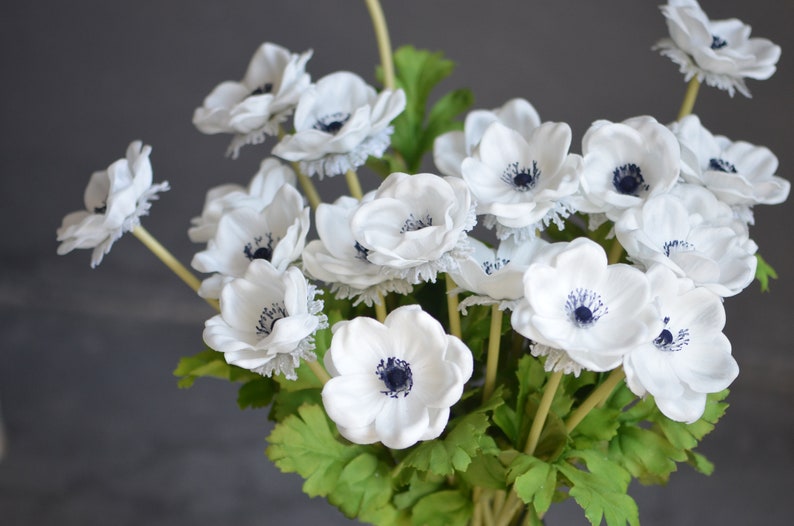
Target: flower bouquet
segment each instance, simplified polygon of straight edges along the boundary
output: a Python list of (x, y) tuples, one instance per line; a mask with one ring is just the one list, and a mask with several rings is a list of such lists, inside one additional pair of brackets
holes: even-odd
[[(627, 491), (630, 481), (662, 485), (682, 461), (707, 474), (714, 468), (695, 448), (726, 410), (727, 388), (739, 373), (724, 331), (724, 298), (738, 294), (756, 278), (764, 289), (775, 275), (748, 234), (755, 205), (782, 203), (789, 194), (789, 183), (776, 175), (777, 159), (767, 148), (713, 134), (692, 111), (701, 83), (749, 96), (745, 80), (772, 76), (781, 50), (737, 20), (710, 21), (694, 0), (671, 0), (661, 8), (671, 34), (655, 47), (679, 66), (689, 85), (677, 122), (664, 124), (645, 114), (619, 122), (596, 120), (582, 137), (580, 154), (572, 152), (573, 133), (566, 123), (542, 120), (530, 101), (516, 97), (493, 109), (475, 109), (468, 89), (435, 93), (454, 67), (442, 54), (405, 46), (393, 51), (378, 0), (367, 0), (381, 57), (376, 89), (356, 73), (341, 71), (313, 80), (308, 70), (312, 52), (295, 53), (271, 42), (258, 47), (241, 79), (219, 83), (195, 111), (192, 122), (203, 133), (232, 135), (227, 154), (235, 158), (241, 149), (274, 145), (247, 186), (225, 184), (211, 188), (187, 235), (201, 247), (190, 262), (202, 280), (181, 264), (140, 225), (166, 183), (154, 184), (149, 147), (133, 141), (122, 158), (92, 175), (85, 193), (85, 209), (66, 216), (58, 231), (59, 253), (91, 248), (94, 267), (125, 232), (132, 232), (218, 313), (204, 323), (206, 350), (181, 360), (175, 371), (182, 388), (205, 376), (238, 383), (240, 408), (266, 408), (274, 423), (266, 453), (281, 471), (302, 475), (307, 495), (322, 496), (348, 516), (370, 524), (463, 525), (540, 524), (553, 503), (574, 498), (591, 524), (639, 524), (639, 510)], [(324, 202), (316, 187), (337, 176), (345, 178), (349, 193)], [(382, 175), (380, 185), (365, 192), (356, 173), (363, 169)]]

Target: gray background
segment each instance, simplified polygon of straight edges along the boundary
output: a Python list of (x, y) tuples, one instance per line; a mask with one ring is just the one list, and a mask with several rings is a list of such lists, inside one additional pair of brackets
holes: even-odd
[[(169, 180), (174, 189), (157, 202), (143, 224), (186, 263), (197, 249), (185, 236), (190, 218), (200, 211), (206, 189), (223, 181), (248, 182), (268, 148), (245, 147), (237, 162), (222, 157), (229, 137), (200, 135), (190, 124), (192, 111), (219, 81), (240, 78), (255, 48), (266, 39), (297, 51), (315, 49), (308, 68), (315, 79), (335, 70), (349, 69), (371, 80), (377, 54), (365, 4), (355, 0), (203, 1), (41, 0), (0, 6), (0, 109), (2, 220), (0, 251), (0, 393), (9, 444), (0, 468), (0, 521), (3, 525), (184, 524), (347, 524), (346, 519), (321, 501), (303, 496), (298, 477), (279, 474), (262, 453), (269, 428), (265, 412), (238, 411), (234, 386), (207, 379), (189, 391), (179, 391), (171, 373), (179, 357), (201, 351), (201, 323), (213, 313), (129, 235), (118, 242), (100, 267), (91, 271), (87, 250), (56, 257), (55, 230), (64, 214), (82, 207), (82, 192), (90, 174), (122, 156), (129, 141), (139, 138), (152, 145), (155, 180)], [(445, 87), (471, 87), (481, 108), (492, 108), (517, 95), (530, 99), (545, 120), (568, 121), (574, 129), (574, 151), (590, 121), (650, 114), (667, 123), (674, 118), (685, 88), (675, 65), (649, 50), (667, 31), (655, 2), (631, 0), (384, 1), (394, 42), (444, 51), (460, 65)], [(791, 227), (794, 204), (757, 208), (753, 236), (782, 277), (762, 296), (755, 285), (727, 303), (729, 336), (742, 371), (731, 396), (729, 414), (701, 448), (718, 466), (713, 477), (700, 476), (684, 466), (665, 488), (634, 488), (644, 525), (783, 524), (790, 515), (794, 445), (792, 413), (791, 301), (794, 291)], [(703, 0), (703, 7), (713, 19), (737, 16), (785, 49), (776, 75), (766, 82), (749, 81), (753, 100), (703, 88), (695, 110), (711, 131), (771, 148), (780, 158), (779, 176), (790, 177), (794, 159), (791, 130), (794, 2), (786, 0)], [(585, 524), (574, 505), (549, 514), (551, 524)], [(335, 181), (321, 189), (329, 200), (339, 194)], [(372, 188), (376, 179), (364, 176), (364, 187)]]

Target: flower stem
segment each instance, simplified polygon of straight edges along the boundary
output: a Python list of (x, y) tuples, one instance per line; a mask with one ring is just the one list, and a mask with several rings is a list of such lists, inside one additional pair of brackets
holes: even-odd
[(584, 419), (591, 410), (597, 406), (610, 395), (619, 382), (625, 378), (625, 371), (620, 367), (613, 370), (603, 383), (590, 394), (590, 395), (571, 415), (566, 422), (566, 428), (569, 433)]
[(382, 7), (379, 0), (365, 0), (374, 28), (382, 66), (384, 79), (384, 87), (390, 91), (396, 88), (394, 66), (391, 46), (388, 29)]
[(700, 82), (696, 76), (689, 81), (683, 102), (678, 115), (677, 120), (680, 120), (688, 115), (692, 113), (699, 90)]
[(299, 182), (307, 198), (312, 209), (316, 209), (321, 202), (322, 202), (318, 192), (310, 177), (301, 172), (297, 164), (298, 163), (292, 163)]
[[(195, 292), (198, 292), (201, 282), (142, 226), (139, 225), (132, 230), (133, 235), (141, 242), (185, 283)], [(214, 299), (204, 298), (207, 303), (217, 310), (219, 310), (218, 302)]]
[(623, 247), (619, 242), (616, 237), (610, 249), (608, 256), (608, 264), (614, 264), (619, 262), (623, 254)]
[(545, 387), (539, 406), (532, 424), (525, 449), (525, 453), (529, 455), (533, 455), (538, 444), (541, 433), (544, 426), (555, 395), (561, 380), (563, 373), (562, 371), (557, 371), (552, 373)]
[(462, 338), (461, 322), (458, 307), (459, 306), (457, 294), (450, 292), (458, 286), (454, 282), (451, 276), (447, 272), (446, 277), (446, 284), (449, 324), (450, 334), (459, 338)]
[(319, 381), (324, 385), (330, 380), (330, 376), (320, 364), (317, 360), (306, 360), (305, 362), (312, 371)]
[(378, 293), (378, 300), (380, 301), (375, 302), (374, 307), (375, 305), (376, 318), (379, 322), (383, 323), (387, 316), (387, 309), (385, 299), (382, 294)]
[(352, 197), (353, 197), (360, 201), (363, 197), (362, 189), (356, 172), (352, 169), (347, 171), (345, 175), (348, 186)]
[(487, 356), (485, 380), (483, 390), (483, 401), (488, 400), (493, 392), (495, 385), (496, 375), (498, 367), (499, 356), (501, 337), (501, 332), (503, 313), (499, 308), (498, 304), (493, 304), (491, 314), (489, 339)]

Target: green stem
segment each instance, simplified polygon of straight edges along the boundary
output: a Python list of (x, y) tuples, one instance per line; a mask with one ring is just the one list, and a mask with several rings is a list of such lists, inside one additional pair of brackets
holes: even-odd
[(384, 87), (389, 90), (394, 90), (396, 86), (395, 77), (395, 73), (390, 39), (388, 29), (382, 7), (381, 6), (379, 0), (365, 0), (374, 28), (382, 66), (384, 79)]
[(459, 338), (462, 338), (461, 322), (460, 315), (458, 308), (459, 304), (457, 294), (450, 292), (457, 287), (450, 275), (447, 272), (446, 277), (446, 284), (448, 309), (449, 325), (450, 334)]
[(299, 182), (308, 200), (311, 207), (315, 210), (322, 201), (316, 188), (310, 177), (301, 172), (297, 163), (292, 163)]
[(320, 364), (317, 360), (306, 360), (305, 362), (315, 375), (322, 384), (324, 385), (330, 380), (330, 376)]
[[(157, 257), (185, 283), (195, 292), (198, 292), (201, 282), (142, 226), (139, 225), (132, 230), (133, 235), (140, 241)], [(213, 299), (204, 298), (207, 303), (217, 310), (219, 310), (219, 306), (217, 301)]]
[(566, 422), (566, 428), (569, 434), (587, 415), (591, 410), (597, 406), (610, 395), (617, 385), (621, 381), (625, 378), (625, 374), (622, 368), (620, 367), (613, 370), (603, 383), (591, 393), (589, 397), (574, 411)]
[(493, 392), (495, 385), (496, 377), (498, 366), (501, 337), (501, 332), (503, 313), (499, 308), (498, 304), (493, 304), (491, 312), (490, 330), (487, 356), (485, 380), (483, 390), (483, 401), (488, 400)]
[(383, 323), (387, 316), (387, 309), (385, 299), (382, 294), (378, 293), (378, 300), (380, 301), (375, 302), (374, 307), (375, 305), (376, 318), (379, 322)]
[(689, 81), (683, 102), (678, 115), (677, 120), (680, 120), (688, 115), (692, 113), (699, 90), (700, 82), (696, 76)]
[(352, 197), (360, 201), (363, 197), (362, 189), (356, 172), (352, 169), (347, 171), (345, 175), (348, 186)]
[(563, 375), (563, 371), (557, 371), (552, 373), (544, 389), (544, 392), (530, 430), (525, 450), (525, 454), (533, 455), (538, 444), (540, 436), (552, 404), (555, 395)]
[(623, 248), (619, 241), (615, 238), (608, 255), (608, 264), (614, 264), (619, 262), (623, 254)]

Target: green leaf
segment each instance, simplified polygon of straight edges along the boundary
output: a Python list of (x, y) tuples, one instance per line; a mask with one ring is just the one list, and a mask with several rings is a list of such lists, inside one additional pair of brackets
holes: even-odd
[(489, 454), (485, 455), (481, 454), (474, 457), (468, 468), (462, 475), (463, 479), (467, 481), (471, 486), (477, 486), (490, 489), (502, 490), (506, 489), (506, 469), (499, 460), (498, 456)]
[(635, 426), (623, 426), (616, 438), (609, 445), (610, 456), (616, 459), (635, 477), (644, 484), (660, 484), (665, 482), (669, 479), (669, 475), (677, 469), (676, 463), (686, 460), (686, 454), (673, 446), (661, 434)]
[(557, 486), (557, 471), (556, 467), (533, 456), (527, 455), (522, 453), (515, 458), (508, 469), (508, 482), (512, 481), (517, 495), (525, 504), (534, 504), (535, 510), (542, 514), (549, 508)]
[(778, 275), (774, 268), (766, 262), (760, 254), (756, 254), (757, 264), (755, 277), (760, 283), (760, 288), (762, 292), (769, 292), (769, 279), (778, 279)]
[(296, 413), (299, 407), (305, 404), (316, 405), (322, 405), (321, 389), (307, 389), (292, 391), (281, 389), (274, 396), (269, 418), (274, 421), (279, 422)]
[(569, 493), (583, 509), (587, 518), (593, 526), (599, 526), (604, 518), (608, 526), (615, 526), (627, 524), (639, 526), (639, 513), (636, 503), (626, 492), (631, 478), (628, 472), (604, 455), (596, 451), (571, 451), (567, 458), (572, 461), (581, 460), (586, 465), (587, 471), (583, 470), (568, 462), (558, 463), (558, 470), (570, 481), (571, 485)]
[(261, 377), (260, 375), (233, 365), (227, 364), (222, 353), (207, 349), (193, 356), (181, 358), (173, 374), (180, 378), (178, 384), (179, 388), (190, 388), (198, 377), (210, 377), (233, 381), (247, 381)]
[(693, 451), (687, 451), (688, 463), (693, 466), (694, 469), (703, 474), (707, 475), (711, 475), (714, 470), (714, 464), (701, 454)]
[(418, 472), (413, 472), (408, 483), (408, 488), (404, 491), (395, 495), (393, 501), (396, 507), (400, 510), (408, 510), (413, 509), (417, 502), (424, 497), (439, 490), (442, 486), (445, 480), (443, 477), (430, 475), (431, 476), (421, 476)]
[(278, 385), (270, 378), (265, 377), (261, 377), (249, 381), (242, 385), (238, 393), (237, 403), (240, 409), (251, 408), (261, 408), (269, 405), (278, 389)]
[(465, 495), (458, 491), (452, 490), (446, 490), (433, 493), (421, 499), (414, 507), (412, 521), (416, 526), (466, 526), (471, 517), (473, 508), (471, 500)]

